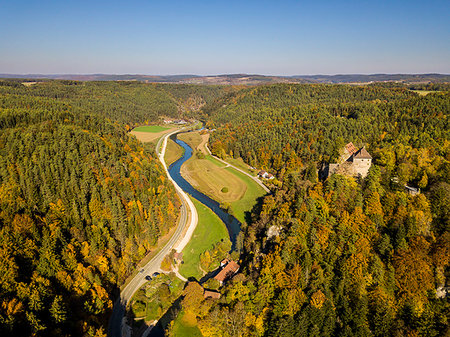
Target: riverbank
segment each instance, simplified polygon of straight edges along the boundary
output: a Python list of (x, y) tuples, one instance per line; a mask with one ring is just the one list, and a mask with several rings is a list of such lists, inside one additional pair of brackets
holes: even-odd
[(178, 139), (185, 141), (194, 150), (193, 155), (181, 168), (181, 172), (183, 176), (190, 184), (201, 192), (216, 200), (226, 208), (242, 223), (248, 220), (248, 216), (253, 206), (257, 203), (257, 199), (268, 193), (256, 182), (250, 177), (232, 167), (227, 163), (222, 162), (210, 155), (206, 146), (205, 135), (200, 135), (199, 132), (190, 132), (178, 135)]

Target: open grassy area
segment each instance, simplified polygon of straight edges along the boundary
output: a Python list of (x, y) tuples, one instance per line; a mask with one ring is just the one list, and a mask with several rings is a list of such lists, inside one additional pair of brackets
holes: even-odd
[(165, 134), (174, 130), (174, 126), (168, 127), (163, 127), (161, 126), (154, 125), (150, 126), (144, 126), (138, 127), (134, 129), (129, 133), (133, 135), (137, 138), (137, 139), (144, 143), (152, 142), (156, 143), (159, 138)]
[(200, 159), (194, 153), (193, 157), (183, 164), (181, 171), (182, 175), (196, 188), (221, 203), (230, 203), (241, 199), (245, 194), (247, 187), (245, 183), (231, 172), (225, 169), (225, 165), (219, 162), (210, 156)]
[(158, 133), (170, 129), (167, 127), (160, 126), (158, 125), (150, 125), (146, 126), (142, 126), (134, 128), (133, 131), (140, 132)]
[(249, 167), (242, 159), (242, 158), (235, 159), (233, 158), (227, 158), (226, 161), (240, 169), (254, 176), (256, 176), (256, 173), (249, 169)]
[(206, 206), (194, 199), (192, 199), (197, 210), (199, 218), (199, 221), (191, 239), (183, 251), (183, 259), (184, 263), (180, 266), (179, 271), (183, 276), (187, 278), (192, 276), (199, 279), (203, 276), (203, 273), (199, 267), (200, 265), (200, 254), (212, 248), (213, 245), (223, 240), (229, 242), (229, 235), (226, 227), (222, 221)]
[(174, 321), (173, 330), (173, 336), (182, 337), (204, 337), (200, 331), (196, 325), (195, 317), (193, 319), (183, 311), (181, 311), (177, 316)]
[(187, 143), (191, 148), (195, 150), (202, 142), (202, 136), (198, 133), (200, 132), (188, 132), (184, 133), (181, 133), (177, 135), (178, 139), (179, 139)]
[[(265, 195), (265, 191), (254, 181), (251, 178), (219, 161), (210, 155), (204, 156), (204, 159), (199, 159), (195, 151), (193, 157), (182, 166), (182, 175), (196, 188), (221, 203), (229, 203), (236, 218), (241, 222), (245, 222), (245, 213), (250, 211), (255, 204), (258, 198)], [(204, 147), (205, 142), (205, 138), (197, 132), (191, 132), (178, 135), (178, 137), (190, 145), (194, 150), (200, 147)], [(238, 159), (229, 159), (230, 163), (250, 173), (251, 172), (243, 161)], [(229, 190), (225, 192), (222, 190), (225, 186)]]
[(255, 204), (257, 199), (265, 195), (267, 193), (258, 184), (249, 177), (242, 173), (230, 167), (225, 168), (240, 179), (246, 184), (247, 188), (245, 193), (243, 197), (239, 200), (231, 203), (231, 207), (234, 213), (234, 215), (241, 223), (245, 222), (245, 213), (250, 211)]
[(177, 160), (183, 155), (184, 149), (177, 144), (171, 139), (169, 138), (167, 142), (167, 145), (165, 155), (165, 160), (167, 167), (168, 167)]
[(438, 93), (443, 91), (437, 91), (421, 90), (410, 90), (412, 91), (422, 96), (423, 96), (433, 93)]

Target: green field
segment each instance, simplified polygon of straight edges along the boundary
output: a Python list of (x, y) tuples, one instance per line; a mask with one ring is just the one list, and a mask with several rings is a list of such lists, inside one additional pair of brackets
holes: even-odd
[(192, 276), (199, 279), (203, 276), (203, 272), (199, 269), (200, 261), (200, 254), (212, 248), (214, 244), (218, 243), (222, 240), (229, 242), (229, 235), (226, 227), (216, 214), (203, 204), (192, 198), (193, 201), (198, 213), (199, 221), (191, 239), (183, 251), (183, 259), (184, 263), (180, 266), (179, 271), (183, 276), (187, 278)]
[(254, 172), (250, 170), (248, 165), (242, 160), (242, 158), (235, 159), (233, 158), (227, 158), (226, 161), (240, 169), (254, 176), (256, 176), (255, 172)]
[(245, 213), (250, 212), (253, 207), (256, 203), (256, 200), (260, 197), (266, 195), (266, 192), (254, 181), (249, 177), (242, 173), (228, 166), (226, 169), (243, 181), (247, 187), (246, 191), (243, 197), (239, 200), (231, 203), (231, 207), (234, 213), (234, 215), (240, 222), (245, 223)]
[(143, 132), (156, 133), (168, 130), (169, 128), (156, 125), (151, 125), (147, 126), (142, 126), (134, 128), (133, 131), (139, 132)]

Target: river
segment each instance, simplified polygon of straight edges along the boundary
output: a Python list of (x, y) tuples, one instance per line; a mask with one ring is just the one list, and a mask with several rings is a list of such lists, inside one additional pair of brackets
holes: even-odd
[(192, 157), (193, 152), (191, 147), (186, 143), (178, 139), (176, 134), (170, 137), (173, 140), (184, 149), (184, 155), (171, 165), (168, 170), (171, 177), (185, 192), (205, 205), (213, 211), (224, 223), (227, 227), (232, 245), (232, 250), (235, 249), (237, 234), (238, 235), (240, 231), (241, 223), (233, 216), (224, 211), (220, 206), (220, 204), (206, 195), (197, 190), (181, 176), (180, 170), (183, 163)]

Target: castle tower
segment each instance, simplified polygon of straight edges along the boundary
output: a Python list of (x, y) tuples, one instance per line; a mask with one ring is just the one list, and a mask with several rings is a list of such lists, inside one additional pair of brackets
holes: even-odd
[(364, 178), (366, 177), (371, 166), (372, 158), (371, 156), (365, 148), (366, 147), (362, 147), (361, 149), (354, 154), (352, 159), (354, 172)]

